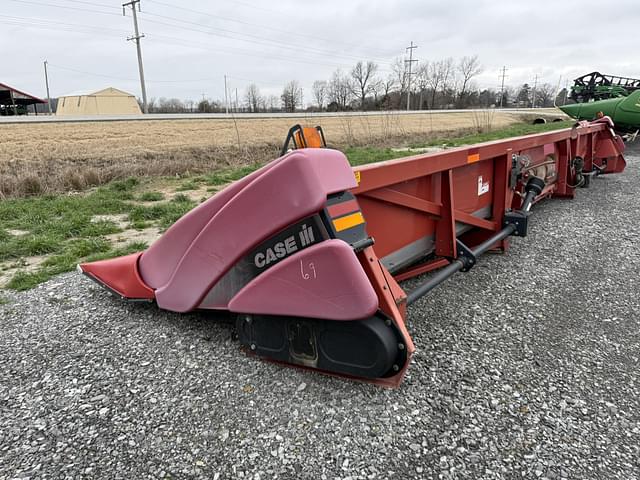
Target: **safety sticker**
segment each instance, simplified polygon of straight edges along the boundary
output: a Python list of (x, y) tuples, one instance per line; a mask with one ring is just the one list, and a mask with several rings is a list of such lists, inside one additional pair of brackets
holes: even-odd
[(478, 196), (480, 196), (484, 194), (489, 192), (490, 186), (489, 187), (489, 182), (483, 182), (483, 180), (482, 176), (478, 176)]
[(358, 185), (360, 184), (361, 176), (360, 171), (355, 171), (354, 173), (357, 184)]

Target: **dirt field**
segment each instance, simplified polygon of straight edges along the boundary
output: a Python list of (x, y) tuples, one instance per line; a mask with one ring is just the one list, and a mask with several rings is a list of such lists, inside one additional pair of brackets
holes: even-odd
[(300, 118), (232, 119), (71, 123), (21, 124), (3, 125), (0, 131), (0, 197), (35, 194), (52, 191), (78, 190), (116, 178), (134, 175), (167, 175), (208, 171), (220, 166), (237, 165), (274, 158), (290, 126), (294, 123), (321, 124), (330, 144), (337, 146), (370, 144), (379, 146), (396, 144), (409, 140), (415, 142), (444, 135), (448, 132), (466, 130), (483, 131), (506, 126), (523, 120), (523, 114), (493, 111), (460, 113), (403, 115), (385, 114), (372, 116), (312, 117), (303, 122)]

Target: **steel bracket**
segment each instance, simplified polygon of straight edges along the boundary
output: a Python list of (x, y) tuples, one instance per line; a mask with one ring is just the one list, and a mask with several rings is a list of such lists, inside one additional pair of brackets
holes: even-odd
[(477, 259), (473, 252), (463, 243), (459, 240), (456, 240), (456, 248), (458, 256), (457, 256), (456, 260), (461, 261), (464, 267), (460, 270), (467, 273), (476, 263)]
[(513, 225), (515, 228), (513, 235), (523, 237), (527, 235), (528, 223), (529, 214), (519, 211), (510, 211), (505, 213), (504, 217), (503, 226)]

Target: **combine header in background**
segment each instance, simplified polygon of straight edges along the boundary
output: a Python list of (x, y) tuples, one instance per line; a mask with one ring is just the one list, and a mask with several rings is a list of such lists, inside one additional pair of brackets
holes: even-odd
[(582, 76), (574, 80), (574, 84), (571, 89), (571, 93), (570, 98), (579, 103), (583, 102), (596, 101), (623, 96), (627, 96), (633, 92), (640, 89), (640, 79), (601, 74), (600, 72), (593, 72)]
[[(407, 307), (457, 272), (470, 272), (486, 251), (507, 251), (510, 236), (526, 237), (532, 205), (551, 197), (571, 198), (596, 176), (624, 171), (623, 143), (606, 124), (584, 124), (570, 129), (476, 145), (351, 168), (343, 153), (325, 148), (303, 148), (290, 151), (261, 169), (232, 184), (181, 218), (146, 251), (128, 256), (80, 265), (82, 272), (125, 299), (155, 301), (159, 307), (170, 311), (221, 310), (235, 313), (239, 341), (248, 351), (260, 357), (342, 376), (355, 377), (387, 386), (399, 386), (415, 348), (406, 326)], [(325, 145), (319, 129), (292, 130), (290, 137), (297, 146)], [(430, 272), (415, 289), (405, 292), (398, 282)]]
[(592, 120), (597, 119), (601, 116), (609, 117), (615, 124), (615, 128), (619, 131), (624, 133), (635, 132), (640, 128), (640, 89), (626, 96), (591, 102), (570, 104), (558, 107), (566, 114), (578, 120)]
[(640, 79), (636, 79), (602, 74), (598, 72), (593, 72), (576, 79), (571, 89), (571, 99), (578, 102), (557, 107), (569, 116), (578, 120), (593, 120), (599, 117), (600, 112), (611, 119), (615, 124), (617, 130), (624, 133), (637, 132), (640, 127)]

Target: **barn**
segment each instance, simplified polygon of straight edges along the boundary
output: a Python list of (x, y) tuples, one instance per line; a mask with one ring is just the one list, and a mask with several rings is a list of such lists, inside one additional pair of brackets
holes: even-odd
[(28, 114), (28, 109), (30, 105), (37, 115), (36, 105), (40, 104), (47, 104), (46, 100), (41, 99), (0, 82), (0, 115), (24, 115)]
[(112, 87), (108, 87), (103, 89), (95, 91), (87, 91), (71, 93), (58, 98), (56, 115), (60, 116), (77, 115), (133, 115), (142, 113), (135, 96), (124, 91)]

